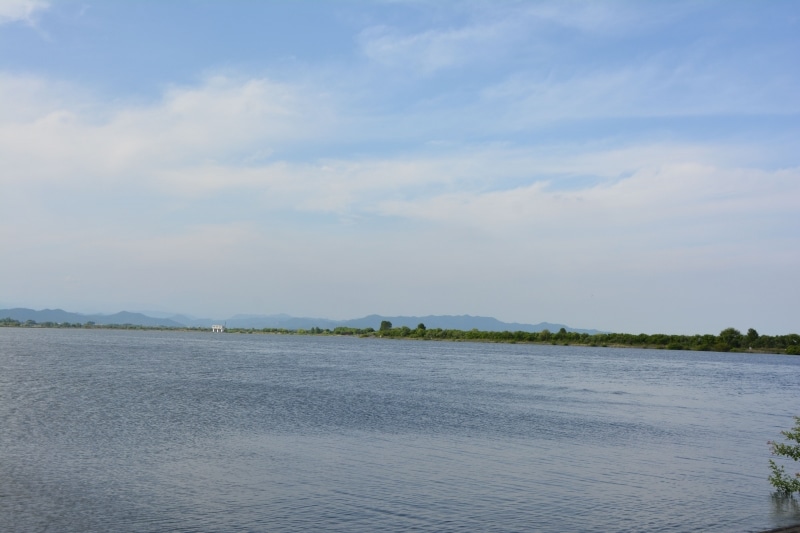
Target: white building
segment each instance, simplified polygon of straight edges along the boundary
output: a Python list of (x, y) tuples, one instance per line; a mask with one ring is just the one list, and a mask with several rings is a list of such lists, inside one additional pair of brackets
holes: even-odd
[(211, 328), (213, 333), (221, 333), (225, 331), (225, 326), (221, 325), (212, 325)]

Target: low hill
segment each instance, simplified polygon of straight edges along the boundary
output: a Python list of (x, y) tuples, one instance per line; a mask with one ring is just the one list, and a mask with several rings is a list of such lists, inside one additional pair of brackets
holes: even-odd
[(103, 314), (84, 314), (65, 311), (61, 309), (53, 309), (35, 310), (24, 308), (15, 308), (13, 309), (0, 309), (0, 318), (9, 318), (23, 322), (31, 320), (41, 324), (46, 322), (59, 323), (78, 323), (83, 324), (90, 322), (100, 325), (125, 324), (154, 327), (184, 327), (184, 325), (169, 318), (158, 318), (150, 317), (140, 313), (133, 313), (124, 311), (109, 315)]
[(561, 324), (543, 322), (536, 324), (510, 323), (503, 322), (491, 317), (464, 315), (395, 316), (391, 318), (378, 315), (372, 315), (362, 318), (349, 320), (337, 325), (359, 328), (373, 327), (377, 330), (382, 320), (390, 321), (394, 327), (406, 326), (413, 329), (422, 322), (428, 328), (454, 329), (467, 331), (474, 329), (482, 331), (514, 331), (537, 332), (547, 329), (552, 332), (556, 332), (563, 328), (567, 331), (571, 332), (595, 334), (599, 330), (577, 329)]
[(236, 316), (223, 321), (230, 328), (260, 329), (265, 328), (280, 328), (289, 330), (317, 328), (330, 329), (340, 326), (362, 329), (371, 328), (378, 329), (382, 321), (390, 321), (394, 327), (406, 326), (413, 329), (422, 322), (429, 329), (439, 328), (446, 329), (493, 331), (514, 331), (537, 332), (547, 329), (555, 333), (563, 327), (566, 331), (593, 334), (601, 332), (593, 329), (577, 329), (561, 324), (543, 322), (536, 324), (510, 323), (503, 322), (491, 317), (464, 315), (389, 316), (369, 315), (361, 318), (342, 320), (334, 320), (322, 318), (296, 317), (285, 315), (274, 315), (254, 316), (250, 315), (246, 317)]
[(321, 318), (295, 317), (285, 314), (261, 315), (236, 315), (226, 319), (191, 318), (184, 315), (174, 315), (170, 317), (153, 317), (145, 314), (125, 311), (113, 314), (80, 314), (57, 309), (36, 310), (23, 308), (0, 309), (0, 319), (9, 318), (23, 322), (30, 320), (40, 323), (78, 323), (83, 324), (90, 322), (100, 325), (123, 324), (153, 327), (209, 327), (213, 324), (224, 324), (229, 328), (256, 329), (272, 328), (292, 330), (317, 328), (330, 329), (340, 326), (363, 329), (371, 327), (377, 330), (383, 320), (393, 323), (394, 327), (406, 326), (413, 329), (422, 322), (429, 329), (436, 328), (467, 331), (474, 329), (482, 331), (514, 331), (537, 332), (547, 329), (554, 333), (563, 328), (569, 332), (595, 334), (601, 331), (590, 329), (577, 329), (561, 324), (543, 322), (536, 324), (508, 323), (489, 317), (462, 315), (393, 316), (371, 315), (356, 319), (336, 320)]

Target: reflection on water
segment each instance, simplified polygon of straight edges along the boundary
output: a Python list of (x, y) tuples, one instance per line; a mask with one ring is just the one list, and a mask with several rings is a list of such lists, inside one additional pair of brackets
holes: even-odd
[(772, 511), (772, 518), (774, 522), (783, 524), (787, 523), (800, 524), (800, 504), (795, 497), (773, 492), (771, 496), (773, 506)]
[(796, 500), (776, 498), (767, 482), (769, 449), (764, 443), (792, 425), (800, 382), (800, 358), (749, 355), (310, 337), (90, 330), (40, 330), (2, 328), (0, 336), (0, 531), (566, 531), (756, 531), (800, 522)]

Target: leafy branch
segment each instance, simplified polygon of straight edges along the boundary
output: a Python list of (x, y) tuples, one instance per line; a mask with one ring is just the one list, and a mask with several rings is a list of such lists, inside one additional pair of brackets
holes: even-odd
[[(791, 443), (781, 443), (768, 441), (773, 455), (787, 457), (796, 461), (800, 460), (800, 417), (795, 417), (795, 425), (792, 430), (780, 432)], [(780, 492), (789, 495), (796, 492), (800, 494), (800, 473), (796, 473), (793, 477), (786, 474), (784, 466), (779, 465), (771, 459), (769, 461), (771, 472), (769, 479), (770, 483)], [(792, 445), (791, 441), (797, 443)]]

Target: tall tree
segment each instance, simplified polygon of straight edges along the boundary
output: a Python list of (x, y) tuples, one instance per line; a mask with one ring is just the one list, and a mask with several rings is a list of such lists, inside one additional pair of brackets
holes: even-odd
[(743, 337), (740, 331), (734, 328), (725, 328), (719, 335), (720, 341), (726, 345), (730, 348), (736, 348), (740, 347)]

